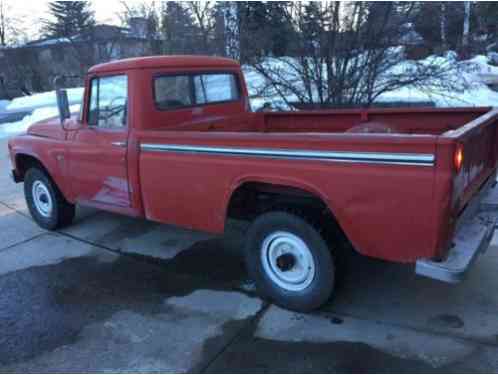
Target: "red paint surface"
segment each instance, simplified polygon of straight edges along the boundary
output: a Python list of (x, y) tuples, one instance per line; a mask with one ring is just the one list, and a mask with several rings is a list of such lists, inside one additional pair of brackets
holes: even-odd
[[(496, 172), (498, 114), (489, 108), (344, 110), (290, 113), (252, 113), (248, 111), (248, 99), (243, 76), (237, 63), (227, 59), (176, 56), (126, 60), (97, 66), (90, 70), (89, 77), (127, 73), (129, 85), (128, 127), (120, 130), (89, 129), (85, 113), (89, 102), (86, 94), (82, 124), (72, 119), (63, 131), (57, 120), (46, 121), (30, 127), (29, 135), (15, 137), (10, 141), (12, 161), (22, 154), (34, 156), (45, 166), (68, 200), (117, 212), (195, 229), (219, 233), (224, 229), (227, 207), (233, 192), (245, 182), (260, 182), (302, 189), (319, 197), (326, 203), (357, 250), (363, 254), (388, 260), (410, 262), (420, 258), (444, 255), (452, 236), (454, 223), (461, 210), (488, 177)], [(435, 154), (436, 160), (434, 167), (299, 160), (266, 159), (213, 155), (141, 152), (140, 143), (336, 151), (412, 153)], [(234, 72), (239, 79), (242, 92), (240, 101), (169, 111), (158, 111), (153, 104), (152, 80), (155, 75), (175, 72)], [(454, 151), (459, 143), (464, 147), (464, 165), (457, 176), (453, 162)], [(382, 129), (390, 129), (390, 133), (360, 132), (361, 128), (372, 129), (367, 124), (382, 124)], [(127, 148), (112, 147), (112, 142), (127, 142)]]

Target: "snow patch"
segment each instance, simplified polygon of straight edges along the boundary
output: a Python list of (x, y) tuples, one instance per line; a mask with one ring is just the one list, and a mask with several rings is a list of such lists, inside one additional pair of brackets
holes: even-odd
[(6, 100), (0, 100), (0, 111), (6, 110), (4, 109), (9, 105), (10, 101)]
[[(26, 132), (29, 127), (33, 124), (40, 121), (49, 119), (58, 116), (58, 109), (55, 107), (42, 107), (44, 108), (39, 108), (33, 111), (32, 115), (25, 116), (22, 120), (15, 122), (0, 124), (0, 139), (7, 138), (20, 133)], [(77, 104), (70, 107), (71, 113), (75, 113), (79, 111), (81, 105)]]
[[(13, 99), (7, 106), (5, 109), (10, 111), (19, 110), (31, 109), (45, 107), (56, 107), (56, 96), (55, 91), (46, 92), (35, 94), (29, 96), (25, 96)], [(82, 101), (84, 88), (79, 87), (77, 88), (72, 88), (67, 90), (68, 94), (69, 104), (81, 104)]]
[[(458, 77), (448, 77), (448, 79), (453, 79), (457, 86), (462, 86), (461, 90), (450, 91), (440, 90), (432, 93), (418, 88), (406, 87), (394, 90), (381, 95), (377, 101), (380, 102), (423, 102), (430, 101), (435, 103), (436, 107), (463, 107), (486, 106), (498, 106), (498, 92), (491, 89), (488, 85), (493, 79), (498, 81), (498, 67), (491, 65), (487, 56), (479, 55), (471, 59), (461, 62), (466, 68)], [(456, 58), (453, 54), (449, 53), (445, 56), (435, 58), (438, 64), (445, 64)], [(434, 58), (430, 57), (425, 60)]]

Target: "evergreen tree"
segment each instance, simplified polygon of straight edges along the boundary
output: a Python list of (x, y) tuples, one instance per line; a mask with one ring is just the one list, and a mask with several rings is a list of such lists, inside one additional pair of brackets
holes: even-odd
[(247, 62), (265, 55), (266, 50), (268, 45), (270, 36), (266, 32), (266, 4), (258, 1), (250, 1), (248, 2), (243, 2), (238, 6), (240, 25), (240, 37), (241, 59), (242, 61)]
[[(459, 50), (462, 44), (465, 44), (464, 36), (465, 6), (464, 2), (418, 2), (418, 10), (414, 22), (417, 32), (421, 34), (428, 45), (436, 51), (445, 51), (446, 49)], [(491, 8), (494, 2), (485, 3), (478, 2), (476, 7), (478, 12), (472, 12), (467, 19), (470, 29), (467, 31), (472, 34), (479, 23), (477, 19), (480, 15), (481, 9), (485, 15), (490, 7)], [(496, 25), (496, 19), (494, 15), (490, 17), (490, 25)], [(487, 3), (491, 5), (488, 9)], [(436, 28), (434, 25), (440, 25)]]
[(267, 20), (271, 43), (271, 51), (273, 55), (278, 56), (288, 55), (292, 42), (296, 37), (294, 28), (290, 20), (288, 13), (290, 2), (286, 1), (280, 1), (278, 2), (267, 2), (268, 13), (267, 14)]
[(289, 2), (284, 1), (280, 2), (270, 2), (251, 1), (247, 2), (240, 2), (238, 9), (239, 11), (241, 43), (241, 58), (245, 63), (263, 56), (280, 56), (288, 54), (290, 46), (295, 35), (288, 12)]
[(301, 32), (300, 35), (302, 39), (302, 44), (304, 51), (304, 53), (311, 56), (315, 54), (322, 43), (322, 36), (324, 32), (323, 27), (323, 12), (321, 8), (321, 4), (314, 1), (312, 1), (304, 5), (303, 13), (299, 18), (299, 27)]
[(167, 3), (162, 15), (162, 32), (165, 42), (165, 52), (169, 54), (176, 54), (195, 53), (195, 47), (192, 42), (197, 34), (192, 15), (188, 8), (184, 7), (180, 2), (174, 2), (172, 1)]
[(91, 3), (86, 1), (53, 1), (49, 3), (49, 12), (54, 19), (45, 22), (45, 32), (48, 37), (63, 37), (70, 38), (76, 35), (86, 34), (92, 30), (95, 24), (95, 19), (93, 10), (91, 8)]

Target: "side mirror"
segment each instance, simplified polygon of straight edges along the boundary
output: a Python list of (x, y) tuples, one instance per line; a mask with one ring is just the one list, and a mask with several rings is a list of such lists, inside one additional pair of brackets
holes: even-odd
[(63, 89), (60, 89), (56, 90), (57, 101), (57, 105), (61, 124), (67, 119), (71, 117), (67, 92), (68, 91)]
[(67, 90), (61, 88), (64, 78), (59, 76), (54, 79), (54, 85), (56, 89), (56, 94), (57, 104), (61, 125), (64, 124), (65, 120), (71, 117), (67, 92)]

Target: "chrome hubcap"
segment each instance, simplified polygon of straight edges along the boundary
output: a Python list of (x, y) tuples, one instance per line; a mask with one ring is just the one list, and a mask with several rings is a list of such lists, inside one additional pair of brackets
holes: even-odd
[(261, 260), (265, 271), (269, 278), (279, 286), (284, 289), (291, 291), (301, 291), (310, 285), (314, 278), (315, 274), (315, 265), (313, 257), (307, 245), (298, 237), (290, 232), (278, 231), (267, 236), (262, 243), (261, 252)]
[(48, 189), (45, 184), (41, 181), (38, 180), (33, 183), (32, 189), (32, 193), (34, 204), (39, 214), (45, 217), (50, 217), (53, 208), (53, 204), (51, 196)]

